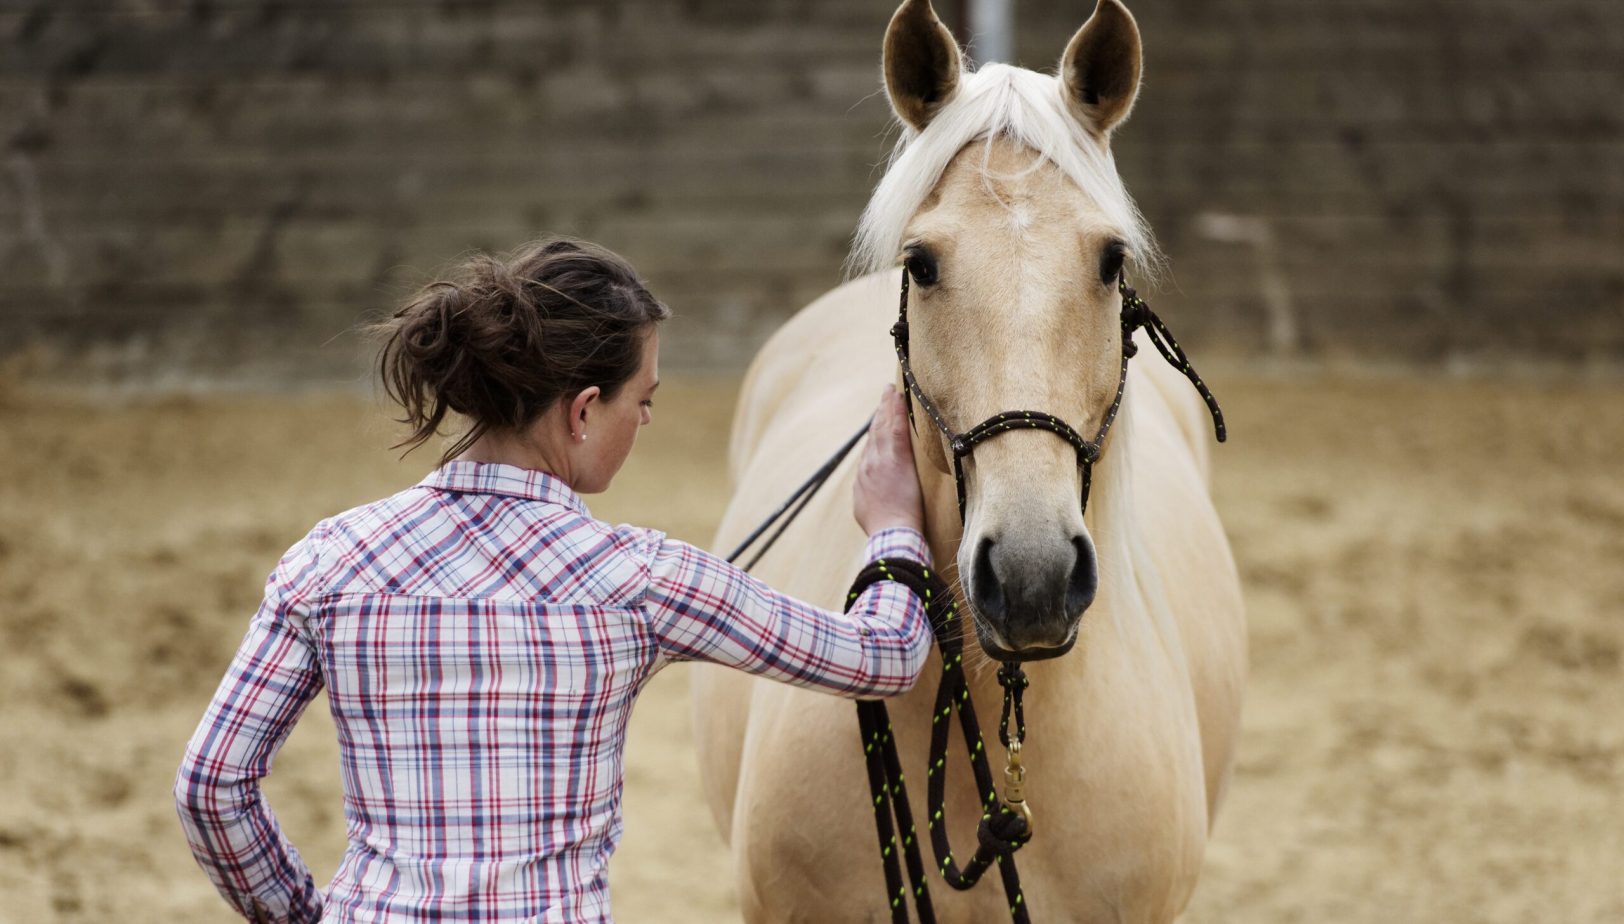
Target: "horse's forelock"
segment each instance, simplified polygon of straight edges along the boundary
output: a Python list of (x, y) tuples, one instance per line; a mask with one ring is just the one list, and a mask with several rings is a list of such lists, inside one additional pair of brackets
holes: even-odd
[(1087, 133), (1066, 108), (1059, 83), (1054, 77), (1007, 65), (992, 64), (962, 76), (959, 91), (922, 133), (902, 125), (901, 136), (889, 156), (887, 169), (863, 213), (847, 263), (847, 274), (855, 276), (886, 269), (894, 265), (906, 226), (941, 179), (950, 161), (969, 143), (1007, 137), (1026, 145), (1064, 172), (1126, 236), (1141, 281), (1158, 273), (1162, 259), (1147, 225), (1123, 185), (1107, 145)]

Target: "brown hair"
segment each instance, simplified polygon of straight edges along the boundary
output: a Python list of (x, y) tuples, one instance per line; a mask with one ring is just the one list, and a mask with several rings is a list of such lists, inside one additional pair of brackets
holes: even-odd
[(441, 456), (442, 465), (492, 429), (523, 429), (558, 401), (596, 384), (608, 400), (639, 370), (645, 336), (653, 325), (671, 316), (668, 308), (652, 296), (631, 265), (610, 250), (584, 241), (556, 238), (527, 245), (502, 258), (480, 253), (465, 261), (448, 279), (428, 284), (374, 330), (386, 339), (378, 357), (384, 391), (406, 411), (400, 422), (413, 429), (396, 447), (410, 452), (435, 435), (449, 411), (469, 417), (473, 425)]

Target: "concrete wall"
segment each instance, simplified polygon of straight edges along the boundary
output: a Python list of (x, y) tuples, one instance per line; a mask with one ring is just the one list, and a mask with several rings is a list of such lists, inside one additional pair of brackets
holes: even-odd
[[(1181, 1), (1142, 6), (1148, 58), (1141, 104), (1118, 144), (1119, 164), (1173, 258), (1181, 312), (1213, 338), (1240, 346), (1427, 361), (1490, 356), (1616, 361), (1624, 351), (1624, 4), (1593, 0), (1251, 0), (1229, 4)], [(1075, 15), (1024, 6), (1035, 35), (1067, 28)]]
[[(877, 61), (889, 0), (608, 0), (444, 2), (417, 0), (11, 0), (0, 9), (0, 356), (82, 375), (347, 375), (361, 351), (349, 331), (468, 248), (500, 248), (553, 230), (589, 236), (629, 255), (682, 317), (668, 329), (668, 364), (738, 366), (781, 318), (837, 281), (849, 234), (888, 145)], [(1119, 138), (1119, 165), (1173, 258), (1174, 278), (1157, 307), (1196, 348), (1428, 361), (1507, 356), (1604, 361), (1624, 357), (1624, 8), (1610, 0), (1243, 0), (1141, 0), (1133, 5), (1146, 37), (1146, 82), (1136, 114)], [(1091, 7), (1088, 3), (1018, 3), (1020, 63), (1048, 67)]]

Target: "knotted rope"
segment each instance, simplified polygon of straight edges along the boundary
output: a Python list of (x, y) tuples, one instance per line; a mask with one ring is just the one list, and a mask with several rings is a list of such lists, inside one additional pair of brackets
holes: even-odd
[[(1013, 854), (1031, 839), (1030, 816), (1023, 805), (1001, 801), (996, 790), (963, 668), (962, 639), (963, 630), (952, 591), (936, 571), (905, 558), (873, 561), (859, 573), (848, 597), (848, 609), (869, 586), (888, 579), (905, 585), (923, 601), (937, 644), (943, 668), (933, 710), (927, 774), (927, 825), (939, 873), (952, 889), (967, 890), (976, 885), (991, 866), (997, 864), (1013, 921), (1030, 924)], [(911, 890), (921, 924), (935, 922), (910, 804), (885, 702), (869, 699), (858, 703), (859, 724), (893, 924), (908, 924), (908, 896)], [(950, 719), (957, 714), (983, 811), (974, 854), (962, 866), (953, 853), (945, 823), (946, 767)], [(1025, 731), (1022, 697), (1028, 681), (1018, 662), (1008, 662), (997, 673), (1005, 694), (999, 737), (1018, 754)], [(899, 853), (906, 865), (906, 885)]]

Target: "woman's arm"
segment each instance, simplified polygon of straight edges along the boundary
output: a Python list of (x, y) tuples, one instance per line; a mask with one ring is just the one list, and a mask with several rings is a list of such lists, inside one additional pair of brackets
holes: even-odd
[(195, 858), (222, 894), (243, 915), (253, 921), (318, 921), (323, 898), (301, 858), (284, 836), (262, 796), (258, 780), (269, 773), (274, 756), (322, 683), (315, 652), (299, 631), (305, 617), (303, 601), (316, 573), (315, 532), (288, 551), (268, 580), (266, 596), (187, 749), (174, 788), (177, 810)]
[[(857, 697), (893, 695), (911, 688), (923, 667), (932, 639), (921, 602), (906, 587), (887, 581), (870, 586), (844, 614), (825, 611), (775, 591), (739, 569), (685, 543), (661, 541), (653, 556), (645, 605), (662, 651), (670, 658), (710, 660), (790, 683)], [(864, 560), (904, 557), (929, 566), (929, 551), (920, 532), (922, 506), (903, 399), (888, 385), (874, 414), (854, 485), (854, 517), (869, 536)]]
[[(885, 581), (868, 588), (847, 613), (830, 612), (780, 593), (735, 566), (686, 543), (668, 539), (660, 543), (653, 559), (644, 607), (663, 655), (675, 660), (707, 660), (793, 684), (854, 697), (891, 696), (911, 688), (922, 669), (932, 641), (922, 604), (904, 585)], [(865, 549), (865, 560), (902, 557), (929, 564), (929, 554), (921, 534), (910, 528), (886, 528), (871, 536)]]

